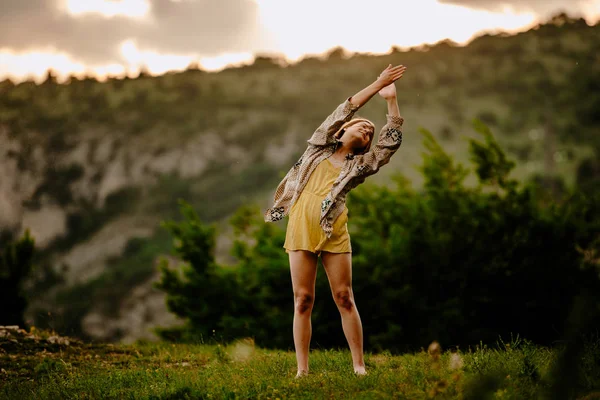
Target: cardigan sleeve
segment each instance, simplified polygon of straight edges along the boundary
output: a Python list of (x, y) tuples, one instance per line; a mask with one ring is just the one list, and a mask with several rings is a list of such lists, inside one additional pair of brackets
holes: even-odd
[(351, 103), (350, 97), (338, 106), (321, 124), (307, 141), (309, 144), (317, 146), (322, 146), (335, 143), (336, 141), (333, 135), (346, 122), (350, 120), (359, 107)]
[(384, 165), (388, 163), (395, 152), (400, 148), (402, 141), (402, 127), (404, 120), (402, 117), (394, 116), (387, 114), (387, 122), (381, 130), (376, 144), (372, 146), (370, 150), (366, 153), (357, 157), (357, 161), (354, 167), (357, 169), (357, 175), (364, 177), (374, 174)]

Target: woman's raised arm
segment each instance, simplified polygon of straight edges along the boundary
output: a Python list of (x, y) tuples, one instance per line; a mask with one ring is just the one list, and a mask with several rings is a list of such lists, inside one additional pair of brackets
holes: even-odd
[(351, 97), (350, 100), (352, 104), (359, 108), (369, 101), (371, 98), (381, 90), (401, 78), (406, 69), (402, 64), (393, 68), (391, 64), (383, 71), (375, 81)]
[(319, 146), (323, 146), (335, 142), (333, 135), (344, 123), (351, 119), (355, 112), (378, 92), (398, 79), (401, 78), (406, 68), (402, 65), (394, 67), (390, 64), (379, 76), (374, 82), (351, 97), (347, 99), (335, 109), (315, 131), (311, 137), (307, 142), (312, 145)]
[(402, 127), (404, 120), (400, 115), (399, 109), (396, 96), (396, 88), (394, 82), (379, 90), (379, 95), (386, 100), (387, 106), (387, 122), (381, 130), (377, 142), (366, 154), (359, 156), (355, 166), (360, 172), (360, 176), (363, 180), (368, 176), (376, 173), (381, 167), (389, 162), (391, 158), (401, 145), (402, 141)]

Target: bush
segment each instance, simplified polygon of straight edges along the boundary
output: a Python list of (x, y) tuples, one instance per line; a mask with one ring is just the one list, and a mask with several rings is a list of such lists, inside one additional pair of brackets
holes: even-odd
[(17, 325), (21, 327), (25, 326), (23, 315), (27, 307), (27, 300), (23, 285), (25, 281), (28, 277), (33, 267), (32, 262), (35, 249), (35, 243), (27, 230), (21, 239), (13, 243), (8, 243), (0, 253), (0, 303), (2, 306), (0, 309), (0, 325)]

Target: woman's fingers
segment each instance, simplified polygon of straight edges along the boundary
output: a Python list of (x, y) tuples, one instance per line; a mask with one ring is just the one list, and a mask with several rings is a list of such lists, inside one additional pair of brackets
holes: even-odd
[(403, 67), (399, 69), (394, 72), (393, 75), (395, 77), (401, 77), (404, 72), (406, 71), (406, 67), (401, 66)]
[(391, 81), (394, 82), (402, 78), (403, 76), (403, 74), (396, 74), (398, 75), (394, 75), (391, 77)]
[(406, 68), (402, 65), (400, 65), (393, 67), (392, 64), (390, 64), (385, 68), (384, 72), (393, 72), (399, 70), (401, 68)]
[(389, 71), (388, 71), (391, 76), (394, 76), (405, 71), (406, 71), (406, 67), (400, 66), (396, 67), (395, 67)]
[(385, 77), (393, 82), (402, 77), (403, 73), (405, 72), (407, 68), (403, 65), (399, 65), (392, 68), (392, 64), (389, 64), (383, 72), (379, 75), (378, 79), (379, 79), (383, 76), (386, 76)]

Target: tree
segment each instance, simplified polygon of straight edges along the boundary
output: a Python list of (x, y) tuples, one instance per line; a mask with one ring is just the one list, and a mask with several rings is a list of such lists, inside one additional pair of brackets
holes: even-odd
[[(184, 224), (171, 221), (166, 222), (162, 225), (175, 237), (175, 255), (185, 262), (179, 271), (173, 270), (168, 267), (168, 260), (164, 259), (160, 262), (159, 268), (162, 274), (160, 281), (155, 283), (155, 287), (167, 292), (167, 305), (170, 311), (187, 320), (186, 332), (180, 333), (182, 339), (193, 340), (202, 340), (211, 338), (213, 333), (222, 332), (222, 318), (234, 311), (238, 303), (239, 292), (227, 271), (216, 264), (214, 255), (215, 247), (215, 227), (202, 224), (197, 214), (189, 204), (181, 202), (181, 212), (185, 219)], [(163, 336), (172, 336), (177, 332), (169, 329), (158, 332)]]
[(33, 268), (32, 263), (35, 248), (35, 244), (28, 231), (26, 231), (21, 239), (14, 243), (8, 243), (0, 254), (0, 303), (2, 306), (0, 309), (0, 325), (17, 325), (23, 327), (25, 326), (23, 315), (27, 307), (27, 299), (24, 290), (24, 283)]
[(57, 80), (57, 76), (56, 72), (51, 69), (48, 69), (46, 73), (45, 77), (41, 85), (46, 86), (56, 85), (58, 83)]

